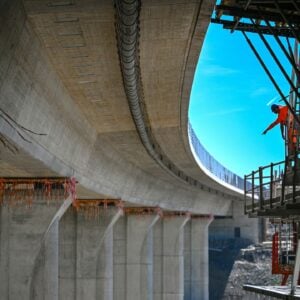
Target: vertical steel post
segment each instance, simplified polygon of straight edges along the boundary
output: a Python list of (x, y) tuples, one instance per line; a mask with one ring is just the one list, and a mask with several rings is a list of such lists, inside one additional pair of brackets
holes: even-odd
[(259, 167), (259, 195), (260, 193), (259, 198), (259, 205), (261, 211), (264, 207), (263, 203), (264, 199), (263, 194), (263, 168), (261, 167)]
[(273, 174), (273, 163), (271, 163), (270, 170), (270, 188), (269, 186), (270, 190), (270, 207), (272, 210), (273, 206), (273, 186), (274, 182), (272, 181), (274, 181)]
[(254, 200), (255, 188), (254, 175), (254, 171), (252, 171), (252, 188), (251, 186), (252, 190), (252, 212), (254, 212)]
[(247, 177), (245, 174), (244, 179), (244, 213), (246, 216), (247, 210), (247, 190), (246, 190), (247, 188), (246, 183)]
[(296, 258), (294, 268), (292, 280), (291, 289), (291, 294), (294, 295), (298, 280), (299, 276), (300, 264), (300, 249), (299, 245), (300, 241), (299, 236), (299, 232), (298, 235), (298, 240), (297, 245)]
[(295, 203), (296, 203), (296, 196), (295, 198), (296, 194), (295, 194), (296, 192), (297, 176), (297, 169), (298, 171), (297, 162), (298, 164), (297, 159), (297, 153), (295, 150), (294, 159), (293, 174), (293, 178), (292, 195), (292, 202)]
[(284, 170), (283, 175), (281, 187), (281, 198), (280, 205), (283, 206), (285, 201), (284, 202), (285, 198), (285, 189), (286, 177), (287, 165), (289, 161), (288, 157), (286, 157), (284, 166)]

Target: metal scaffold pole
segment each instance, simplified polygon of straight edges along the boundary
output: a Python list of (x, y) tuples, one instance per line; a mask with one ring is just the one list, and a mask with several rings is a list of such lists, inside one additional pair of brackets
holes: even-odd
[(294, 295), (295, 293), (296, 288), (298, 283), (299, 276), (300, 264), (300, 239), (299, 230), (299, 226), (297, 226), (298, 231), (297, 234), (297, 245), (296, 258), (294, 267), (292, 280), (291, 287), (291, 294)]

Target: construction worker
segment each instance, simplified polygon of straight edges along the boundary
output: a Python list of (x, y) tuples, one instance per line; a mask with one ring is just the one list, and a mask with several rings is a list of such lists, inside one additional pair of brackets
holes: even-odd
[(293, 154), (296, 148), (296, 139), (297, 131), (294, 127), (294, 120), (293, 115), (289, 114), (288, 111), (288, 107), (286, 106), (282, 106), (274, 104), (271, 107), (272, 112), (278, 115), (277, 119), (273, 122), (264, 130), (262, 134), (266, 134), (267, 132), (278, 124), (280, 124), (281, 132), (283, 140), (284, 139), (286, 139), (284, 129), (285, 126), (287, 129), (287, 138), (289, 154)]
[(277, 119), (273, 122), (264, 130), (262, 134), (265, 135), (267, 132), (278, 124), (280, 124), (281, 132), (283, 139), (285, 139), (284, 130), (284, 126), (287, 126), (288, 112), (288, 107), (286, 106), (281, 106), (274, 104), (271, 107), (272, 112), (279, 115), (278, 116)]

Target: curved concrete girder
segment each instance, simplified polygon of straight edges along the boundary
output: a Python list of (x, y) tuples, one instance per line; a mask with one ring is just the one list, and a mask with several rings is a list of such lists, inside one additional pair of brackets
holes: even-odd
[[(205, 214), (225, 214), (230, 206), (231, 199), (223, 197), (221, 192), (218, 194), (188, 186), (168, 175), (149, 158), (140, 142), (133, 125), (125, 99), (118, 62), (116, 57), (114, 36), (110, 37), (113, 21), (113, 8), (111, 4), (94, 2), (84, 3), (79, 1), (77, 6), (63, 7), (46, 6), (46, 1), (24, 1), (28, 16), (26, 21), (25, 13), (19, 1), (15, 0), (8, 9), (14, 10), (11, 19), (2, 21), (7, 36), (1, 36), (3, 53), (8, 54), (1, 57), (7, 64), (1, 75), (1, 107), (22, 125), (36, 131), (46, 133), (46, 137), (27, 136), (33, 143), (24, 142), (10, 126), (1, 120), (1, 132), (11, 139), (34, 158), (43, 162), (46, 168), (37, 170), (33, 168), (30, 173), (41, 174), (46, 172), (48, 167), (60, 175), (76, 177), (82, 185), (94, 191), (136, 203), (147, 205), (158, 205), (166, 209), (187, 210)], [(99, 105), (88, 95), (97, 95), (95, 91), (111, 93), (111, 100), (104, 101)], [(93, 64), (95, 62), (96, 76), (91, 76), (92, 72), (79, 70)], [(104, 39), (100, 41), (100, 36), (94, 27), (97, 22), (104, 26), (96, 26), (97, 29), (104, 27)], [(72, 36), (78, 34), (89, 42), (85, 46)], [(96, 77), (96, 86), (85, 88), (80, 86), (93, 83), (91, 77)], [(22, 169), (22, 162), (16, 157), (14, 164)], [(12, 24), (21, 30), (15, 34), (10, 29)], [(12, 22), (14, 14), (22, 15), (22, 22), (18, 19)], [(108, 82), (104, 79), (110, 74), (116, 79)], [(121, 135), (123, 143), (123, 150), (119, 149)], [(75, 31), (78, 22), (82, 31)], [(5, 43), (12, 39), (12, 44)], [(126, 143), (127, 137), (131, 143)]]
[[(178, 13), (170, 13), (170, 4), (159, 3), (159, 12), (155, 14), (154, 22), (150, 19), (150, 25), (146, 26), (145, 43), (150, 47), (144, 49), (146, 53), (148, 48), (151, 50), (145, 60), (147, 65), (148, 60), (151, 60), (152, 52), (156, 45), (159, 50), (164, 49), (166, 41), (173, 47), (169, 47), (165, 54), (156, 53), (156, 61), (160, 62), (158, 70), (154, 73), (157, 76), (167, 77), (165, 85), (158, 85), (156, 89), (151, 89), (149, 99), (144, 95), (143, 78), (141, 75), (141, 65), (139, 56), (140, 44), (140, 27), (139, 23), (141, 6), (147, 8), (148, 1), (142, 3), (138, 0), (129, 1), (117, 0), (115, 5), (116, 9), (116, 31), (118, 46), (118, 50), (125, 91), (132, 116), (141, 141), (151, 158), (168, 173), (175, 177), (192, 185), (202, 187), (207, 180), (207, 176), (202, 176), (202, 182), (189, 175), (190, 170), (195, 163), (193, 159), (189, 165), (188, 162), (191, 158), (190, 150), (185, 151), (184, 146), (184, 137), (179, 136), (188, 134), (180, 131), (180, 124), (176, 125), (176, 118), (179, 107), (173, 99), (180, 98), (177, 94), (177, 89), (165, 90), (171, 86), (177, 87), (179, 76), (186, 71), (181, 69), (181, 63), (186, 66), (185, 57), (190, 55), (190, 47), (187, 47), (187, 55), (179, 55), (173, 60), (169, 53), (174, 49), (183, 51), (182, 47), (191, 42), (187, 38), (191, 35), (187, 31), (178, 38), (179, 32), (176, 33), (176, 38), (170, 36), (170, 31), (169, 26), (174, 26), (172, 18), (174, 14), (177, 22), (180, 16), (190, 13), (195, 10), (197, 18), (193, 17), (193, 24), (189, 21), (182, 22), (185, 27), (184, 31), (192, 27), (193, 36), (195, 32), (196, 23), (194, 19), (198, 20), (200, 13), (200, 8), (205, 7), (206, 3), (186, 5), (178, 5), (179, 9), (173, 9)], [(168, 34), (160, 33), (151, 38), (151, 28), (156, 29), (162, 27), (163, 31), (165, 26), (157, 26), (161, 20), (158, 21), (157, 16), (164, 16), (164, 9), (172, 16), (168, 18), (167, 29)], [(166, 99), (159, 97), (159, 93), (151, 92), (162, 89), (172, 105), (161, 113), (160, 104), (167, 102)], [(159, 109), (154, 110), (153, 119), (155, 120), (150, 121), (147, 106), (154, 106), (159, 104)], [(155, 128), (160, 124), (159, 132), (164, 134), (155, 134), (161, 139), (159, 144), (152, 129)], [(150, 2), (148, 15), (151, 15), (151, 11), (158, 5)], [(202, 13), (201, 17), (209, 18), (212, 7), (209, 7), (207, 15)], [(151, 72), (151, 66), (144, 68), (146, 76)], [(170, 143), (172, 147), (168, 148), (167, 152), (163, 150), (162, 146), (169, 147)], [(148, 81), (146, 78), (145, 83), (152, 83), (153, 79)], [(166, 153), (173, 155), (171, 160)], [(150, 38), (146, 35), (150, 30)], [(169, 114), (173, 119), (169, 118), (165, 119)], [(159, 115), (164, 117), (160, 120)]]

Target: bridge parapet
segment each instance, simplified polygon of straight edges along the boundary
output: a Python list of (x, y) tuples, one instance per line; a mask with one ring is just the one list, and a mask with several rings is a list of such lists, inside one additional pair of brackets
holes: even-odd
[[(188, 131), (190, 143), (193, 148), (194, 152), (197, 156), (204, 168), (206, 168), (211, 174), (215, 176), (222, 181), (228, 184), (241, 190), (244, 190), (244, 186), (245, 182), (243, 178), (232, 172), (215, 159), (204, 147), (199, 140), (192, 127), (190, 123), (188, 125)], [(250, 183), (246, 183), (247, 187), (250, 186)]]

